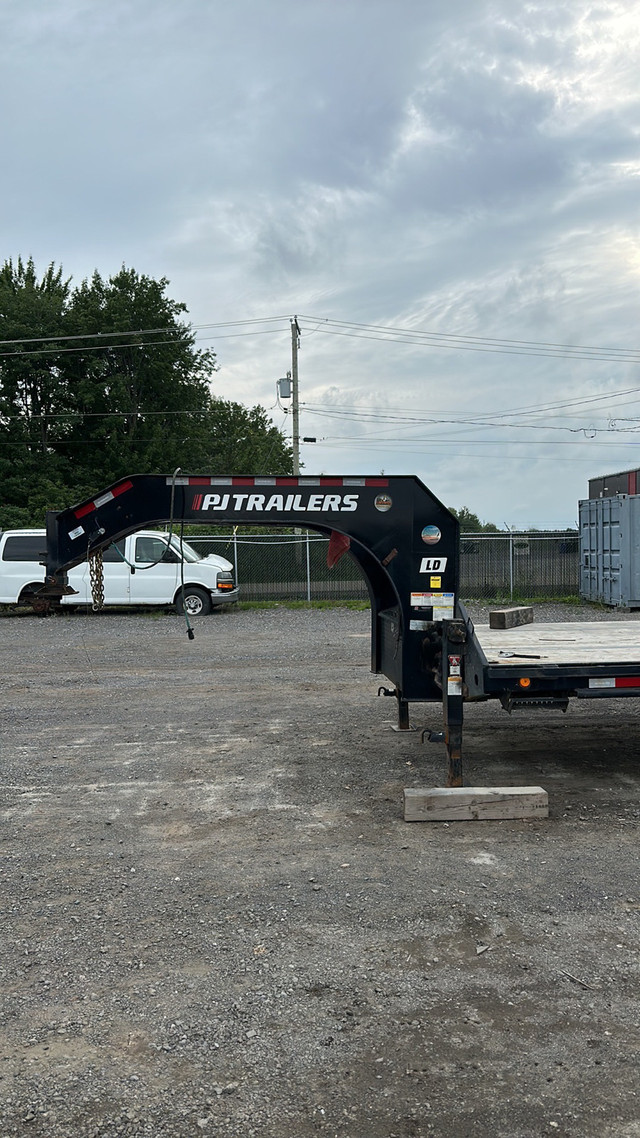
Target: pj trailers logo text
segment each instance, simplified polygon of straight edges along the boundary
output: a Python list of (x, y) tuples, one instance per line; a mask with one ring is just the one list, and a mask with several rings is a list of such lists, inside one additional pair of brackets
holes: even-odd
[(266, 513), (270, 511), (285, 512), (353, 512), (357, 510), (359, 494), (280, 494), (244, 493), (198, 493), (194, 495), (192, 506), (193, 511), (241, 511)]

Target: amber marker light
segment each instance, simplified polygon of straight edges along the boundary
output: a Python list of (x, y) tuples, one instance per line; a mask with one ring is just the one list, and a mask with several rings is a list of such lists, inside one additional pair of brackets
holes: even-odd
[(530, 687), (531, 683), (530, 678), (526, 677), (522, 677), (518, 680), (520, 687), (525, 688)]

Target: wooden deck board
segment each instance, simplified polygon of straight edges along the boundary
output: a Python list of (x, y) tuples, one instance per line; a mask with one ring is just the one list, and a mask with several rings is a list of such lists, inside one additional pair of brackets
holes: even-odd
[[(506, 630), (491, 629), (488, 625), (474, 625), (476, 634), (489, 663), (518, 667), (526, 666), (526, 656), (539, 656), (540, 660), (532, 660), (531, 663), (562, 665), (612, 663), (640, 663), (640, 621), (595, 622), (562, 622), (546, 624), (530, 624)], [(517, 656), (499, 656), (500, 651), (517, 653)]]

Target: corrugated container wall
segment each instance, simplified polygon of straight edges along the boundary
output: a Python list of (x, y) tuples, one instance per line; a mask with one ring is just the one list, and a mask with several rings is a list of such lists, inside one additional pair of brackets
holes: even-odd
[(581, 567), (580, 572), (580, 594), (586, 600), (629, 609), (640, 608), (640, 495), (619, 494), (614, 497), (588, 499), (579, 502), (580, 546)]

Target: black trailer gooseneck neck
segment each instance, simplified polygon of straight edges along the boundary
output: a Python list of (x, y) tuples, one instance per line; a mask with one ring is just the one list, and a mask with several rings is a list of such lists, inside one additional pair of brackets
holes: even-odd
[(64, 588), (66, 571), (93, 553), (139, 529), (168, 522), (205, 525), (236, 525), (299, 526), (334, 536), (329, 549), (347, 550), (359, 566), (368, 585), (372, 614), (371, 667), (394, 682), (400, 728), (409, 728), (408, 702), (443, 701), (450, 785), (461, 784), (462, 682), (459, 651), (466, 629), (457, 609), (459, 573), (459, 527), (456, 519), (416, 476), (371, 476), (239, 477), (135, 475), (117, 482), (88, 501), (47, 517), (47, 559), (45, 593), (54, 598)]

